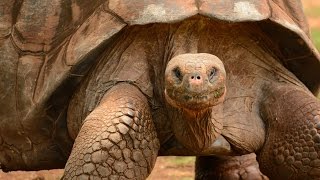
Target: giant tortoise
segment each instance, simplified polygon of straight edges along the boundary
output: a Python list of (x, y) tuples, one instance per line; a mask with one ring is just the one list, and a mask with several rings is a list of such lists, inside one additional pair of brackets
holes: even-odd
[(145, 179), (150, 173), (158, 156), (175, 155), (196, 156), (196, 179), (295, 179), (320, 179), (320, 102), (314, 96), (320, 89), (320, 69), (319, 54), (310, 40), (308, 27), (300, 1), (280, 0), (228, 0), (224, 1), (210, 0), (72, 0), (5, 0), (0, 2), (0, 164), (3, 171), (65, 168), (63, 179)]

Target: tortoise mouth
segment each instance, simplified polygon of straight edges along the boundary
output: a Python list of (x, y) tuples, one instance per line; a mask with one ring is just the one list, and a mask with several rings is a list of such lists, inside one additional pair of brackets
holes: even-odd
[(223, 85), (222, 87), (217, 88), (208, 92), (209, 91), (199, 92), (190, 92), (186, 89), (183, 88), (179, 89), (180, 88), (174, 89), (166, 89), (165, 92), (165, 96), (168, 103), (178, 108), (183, 108), (191, 110), (200, 110), (209, 108), (216, 105), (220, 103), (224, 100), (226, 89)]

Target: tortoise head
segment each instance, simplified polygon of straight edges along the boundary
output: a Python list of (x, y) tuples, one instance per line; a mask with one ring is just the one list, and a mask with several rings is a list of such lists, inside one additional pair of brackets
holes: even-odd
[(213, 55), (205, 53), (200, 53), (196, 54), (182, 54), (175, 57), (170, 60), (166, 68), (165, 75), (165, 96), (168, 103), (173, 106), (179, 108), (183, 108), (187, 110), (195, 111), (207, 109), (220, 103), (223, 102), (225, 96), (226, 90), (225, 82), (226, 78), (226, 72), (223, 64), (221, 60), (217, 57)]

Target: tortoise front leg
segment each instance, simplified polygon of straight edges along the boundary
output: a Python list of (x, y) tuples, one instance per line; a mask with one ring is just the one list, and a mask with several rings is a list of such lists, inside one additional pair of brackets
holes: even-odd
[(259, 165), (256, 159), (256, 155), (253, 153), (241, 156), (229, 156), (221, 157), (207, 156), (203, 156), (197, 157), (196, 161), (195, 178), (197, 180), (267, 180), (269, 179), (260, 172)]
[(145, 179), (150, 173), (155, 163), (159, 148), (159, 142), (156, 136), (155, 128), (151, 118), (151, 114), (146, 97), (133, 85), (125, 84), (119, 84), (111, 89), (105, 96), (98, 107), (88, 115), (76, 139), (70, 156), (65, 167), (64, 179)]
[(320, 104), (319, 100), (306, 90), (304, 89), (287, 85), (274, 86), (267, 90), (268, 95), (266, 99), (262, 101), (262, 115), (266, 122), (267, 134), (266, 142), (261, 152), (259, 161), (262, 172), (266, 173), (271, 179), (291, 179), (301, 179), (305, 180), (310, 179), (320, 179)]

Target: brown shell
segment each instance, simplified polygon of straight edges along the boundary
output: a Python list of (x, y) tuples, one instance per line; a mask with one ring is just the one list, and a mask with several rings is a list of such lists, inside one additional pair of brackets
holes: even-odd
[[(310, 39), (307, 21), (303, 13), (300, 1), (284, 0), (153, 0), (111, 0), (107, 1), (99, 0), (78, 0), (74, 1), (60, 0), (43, 0), (39, 1), (29, 0), (5, 0), (0, 2), (0, 108), (0, 119), (5, 119), (4, 123), (0, 124), (0, 132), (6, 132), (10, 136), (0, 136), (0, 144), (13, 138), (17, 141), (27, 142), (31, 139), (38, 144), (45, 143), (49, 144), (50, 136), (43, 138), (39, 136), (25, 137), (24, 131), (37, 132), (38, 127), (33, 124), (42, 124), (40, 133), (45, 134), (52, 129), (52, 124), (43, 121), (43, 119), (56, 120), (64, 115), (59, 113), (66, 109), (67, 102), (77, 84), (78, 84), (100, 52), (107, 46), (110, 39), (126, 26), (140, 24), (177, 22), (197, 14), (221, 20), (234, 22), (251, 21), (258, 21), (262, 28), (280, 49), (283, 63), (315, 94), (320, 89), (320, 56)], [(30, 149), (25, 143), (15, 145), (21, 152)], [(17, 133), (11, 130), (22, 128), (23, 132)], [(41, 150), (41, 146), (33, 145), (35, 149)]]

